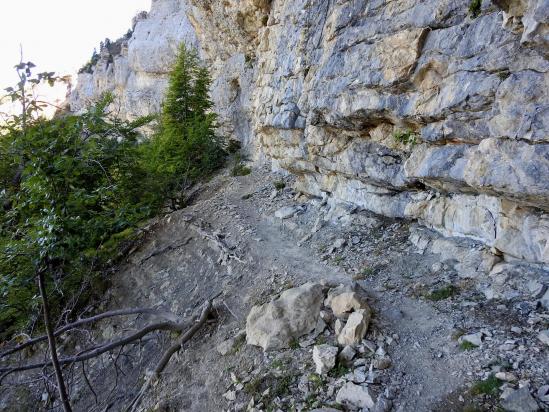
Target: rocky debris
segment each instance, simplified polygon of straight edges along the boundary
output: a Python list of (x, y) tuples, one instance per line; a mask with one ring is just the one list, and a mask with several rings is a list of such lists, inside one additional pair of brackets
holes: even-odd
[(336, 402), (351, 408), (358, 408), (369, 409), (374, 407), (375, 403), (371, 395), (367, 386), (359, 385), (353, 384), (355, 383), (347, 382), (337, 393), (336, 398)]
[(253, 306), (247, 318), (246, 327), (246, 335), (247, 343), (252, 345), (261, 346), (265, 351), (284, 348), (288, 347), (292, 339), (297, 338), (314, 330), (317, 324), (320, 310), (324, 297), (322, 284), (308, 283), (299, 287), (285, 290), (279, 298), (260, 306)]
[(502, 402), (502, 406), (504, 407), (506, 411), (513, 412), (534, 412), (539, 410), (538, 404), (535, 400), (531, 395), (528, 387), (523, 387), (516, 390), (511, 391), (505, 398)]
[(316, 368), (316, 374), (323, 375), (327, 373), (334, 367), (336, 363), (336, 359), (338, 352), (338, 348), (330, 345), (323, 344), (321, 345), (317, 345), (313, 347), (313, 360), (315, 364)]
[(343, 346), (348, 345), (354, 345), (360, 343), (366, 334), (368, 328), (371, 315), (370, 308), (366, 309), (360, 309), (350, 314), (346, 323), (337, 338), (338, 343)]

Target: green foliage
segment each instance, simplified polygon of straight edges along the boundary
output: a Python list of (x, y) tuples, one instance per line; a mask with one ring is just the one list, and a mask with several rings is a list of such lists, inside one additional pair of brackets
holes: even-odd
[(100, 285), (98, 277), (101, 266), (115, 257), (121, 243), (134, 236), (134, 225), (155, 212), (161, 201), (150, 192), (146, 193), (136, 183), (144, 173), (137, 160), (138, 148), (136, 127), (142, 122), (129, 123), (109, 120), (105, 114), (105, 107), (111, 102), (107, 99), (83, 116), (66, 116), (49, 120), (38, 118), (28, 122), (25, 128), (4, 127), (0, 147), (0, 177), (3, 189), (0, 196), (5, 211), (0, 218), (0, 326), (6, 335), (24, 327), (34, 318), (38, 305), (34, 275), (45, 268), (48, 274), (48, 291), (53, 307), (60, 311), (73, 294), (80, 294), (80, 299), (71, 303), (77, 305), (89, 296), (91, 284)]
[(478, 347), (474, 344), (468, 341), (462, 341), (460, 344), (460, 349), (464, 351), (472, 350), (477, 348)]
[(64, 80), (49, 72), (32, 75), (33, 64), (29, 62), (16, 65), (20, 81), (16, 87), (6, 89), (8, 99), (21, 104), (20, 114), (10, 117), (0, 127), (0, 207), (4, 208), (0, 218), (0, 339), (33, 325), (40, 310), (35, 276), (40, 270), (46, 274), (46, 286), (54, 317), (66, 309), (68, 316), (79, 309), (94, 293), (102, 293), (106, 285), (105, 270), (115, 262), (126, 245), (137, 237), (139, 224), (163, 209), (168, 198), (173, 208), (179, 206), (177, 200), (192, 183), (209, 176), (222, 164), (225, 155), (215, 134), (215, 114), (210, 112), (212, 104), (208, 96), (210, 81), (208, 71), (198, 65), (196, 54), (183, 48), (173, 72), (158, 131), (151, 140), (142, 140), (139, 129), (154, 119), (146, 116), (129, 123), (110, 116), (107, 109), (113, 101), (112, 96), (107, 96), (83, 115), (67, 115), (45, 120), (40, 114), (46, 103), (34, 99), (33, 86)]
[(435, 290), (425, 296), (428, 299), (433, 301), (437, 301), (444, 300), (451, 297), (455, 295), (459, 292), (459, 288), (453, 285), (450, 284)]
[(275, 181), (273, 184), (276, 190), (282, 190), (284, 189), (286, 185), (284, 181), (280, 180), (281, 181)]
[(471, 387), (470, 392), (473, 396), (480, 395), (498, 395), (499, 389), (504, 382), (500, 380), (493, 375), (492, 375), (485, 380), (477, 382)]
[(418, 136), (412, 131), (408, 129), (406, 130), (396, 130), (393, 134), (393, 138), (401, 143), (408, 145), (409, 144), (414, 145), (418, 142), (417, 141)]
[(482, 0), (471, 0), (469, 6), (469, 14), (474, 18), (478, 17), (480, 14), (481, 10)]
[(172, 72), (163, 108), (159, 130), (152, 138), (145, 157), (151, 174), (162, 189), (163, 195), (171, 200), (173, 209), (181, 206), (181, 192), (197, 181), (208, 177), (223, 164), (225, 156), (220, 140), (215, 134), (216, 114), (210, 111), (213, 105), (209, 97), (209, 90), (211, 82), (207, 68), (200, 67), (196, 51), (187, 49), (183, 43), (180, 49), (177, 61)]

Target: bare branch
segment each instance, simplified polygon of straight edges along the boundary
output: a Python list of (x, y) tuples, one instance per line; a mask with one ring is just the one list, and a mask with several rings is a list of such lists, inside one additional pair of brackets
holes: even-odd
[(155, 368), (151, 376), (147, 380), (136, 397), (132, 401), (126, 410), (127, 411), (135, 410), (141, 401), (144, 395), (154, 380), (158, 379), (161, 374), (174, 354), (179, 351), (186, 342), (191, 339), (194, 335), (205, 323), (209, 314), (212, 312), (212, 301), (208, 299), (205, 303), (199, 318), (194, 324), (186, 333), (182, 335), (178, 342), (168, 348)]
[[(128, 309), (123, 309), (110, 311), (99, 314), (88, 318), (84, 318), (64, 326), (58, 329), (54, 332), (54, 336), (56, 337), (68, 331), (83, 325), (95, 322), (107, 318), (119, 316), (124, 316), (136, 314), (147, 314), (154, 315), (165, 318), (172, 321), (175, 321), (175, 315), (168, 312), (163, 312), (150, 308), (130, 308)], [(0, 353), (0, 359), (37, 343), (47, 340), (47, 336), (43, 335), (29, 340), (15, 347)]]

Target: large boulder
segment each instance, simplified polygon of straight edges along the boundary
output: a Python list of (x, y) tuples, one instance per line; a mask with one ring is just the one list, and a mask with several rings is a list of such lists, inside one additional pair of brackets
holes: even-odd
[(292, 340), (312, 331), (316, 326), (324, 296), (323, 285), (312, 283), (307, 283), (301, 286), (284, 291), (279, 298), (263, 305), (252, 307), (247, 319), (246, 329), (247, 343), (262, 347), (265, 351), (278, 349), (287, 348)]

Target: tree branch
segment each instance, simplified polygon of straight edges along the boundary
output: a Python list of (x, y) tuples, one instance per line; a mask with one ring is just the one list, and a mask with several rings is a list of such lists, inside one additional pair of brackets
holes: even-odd
[[(165, 312), (160, 312), (154, 309), (148, 308), (130, 308), (128, 309), (124, 309), (109, 311), (87, 318), (82, 319), (66, 325), (58, 329), (54, 332), (54, 336), (56, 337), (68, 331), (83, 325), (99, 321), (106, 318), (118, 316), (124, 316), (136, 314), (147, 314), (156, 315), (174, 321), (175, 315)], [(37, 343), (47, 340), (47, 336), (43, 335), (29, 340), (15, 347), (0, 353), (0, 359), (14, 353), (22, 350)]]
[(194, 324), (186, 333), (182, 335), (179, 341), (168, 348), (164, 353), (151, 375), (144, 384), (137, 396), (132, 401), (126, 410), (127, 411), (135, 410), (141, 401), (144, 395), (154, 380), (158, 379), (173, 355), (180, 350), (185, 343), (192, 338), (197, 331), (203, 326), (212, 310), (212, 301), (208, 299), (205, 303), (199, 318)]

